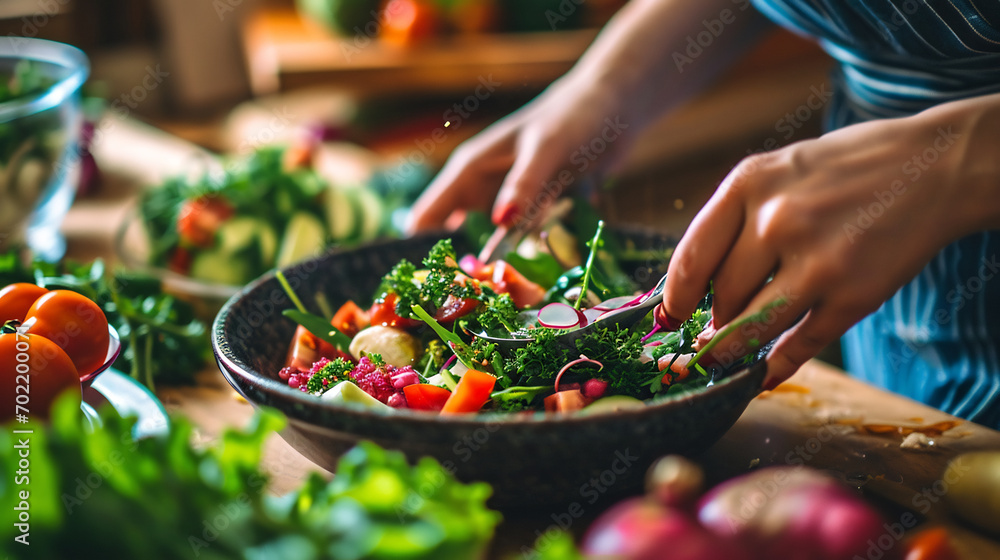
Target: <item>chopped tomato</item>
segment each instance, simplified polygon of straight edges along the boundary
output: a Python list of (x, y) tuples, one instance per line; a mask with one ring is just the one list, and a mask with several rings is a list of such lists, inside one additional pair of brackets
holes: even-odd
[(370, 314), (370, 321), (371, 325), (380, 326), (386, 326), (406, 329), (413, 328), (424, 324), (419, 320), (400, 317), (396, 312), (396, 306), (397, 298), (396, 294), (390, 293), (385, 296), (381, 302), (376, 302), (371, 309)]
[[(502, 260), (498, 260), (493, 265), (491, 281), (495, 290), (500, 293), (509, 293), (516, 306), (520, 308), (528, 308), (541, 303), (544, 299), (546, 291), (543, 287), (527, 279), (512, 266)], [(489, 264), (484, 270), (490, 269)]]
[(352, 300), (348, 300), (345, 304), (342, 305), (336, 313), (331, 321), (332, 326), (347, 336), (352, 338), (361, 330), (370, 325), (370, 318), (368, 313), (363, 310)]
[(415, 384), (403, 387), (403, 391), (409, 408), (419, 410), (436, 411), (440, 411), (452, 395), (452, 393), (446, 389), (432, 385), (426, 384)]
[(216, 233), (222, 224), (234, 215), (235, 210), (231, 204), (219, 196), (204, 196), (185, 201), (180, 210), (177, 223), (177, 228), (181, 241), (188, 246), (201, 247), (211, 247), (214, 242)]
[(582, 391), (577, 388), (572, 390), (566, 390), (555, 393), (545, 398), (544, 403), (546, 412), (559, 412), (564, 413), (579, 410), (583, 408), (592, 401), (583, 395)]
[(488, 401), (496, 381), (495, 377), (489, 374), (475, 370), (468, 370), (459, 382), (455, 390), (445, 404), (441, 411), (442, 414), (450, 414), (471, 413), (479, 411)]
[(475, 310), (481, 304), (478, 300), (470, 298), (457, 298), (453, 295), (449, 295), (445, 302), (434, 314), (434, 319), (442, 323), (449, 323)]
[(177, 246), (174, 250), (168, 263), (168, 269), (176, 273), (183, 275), (187, 275), (190, 271), (191, 265), (193, 261), (193, 257), (190, 251), (186, 247)]
[(314, 363), (322, 358), (334, 359), (343, 358), (350, 361), (354, 361), (350, 356), (340, 351), (329, 343), (317, 337), (302, 326), (298, 326), (294, 336), (285, 362), (285, 366), (307, 371), (311, 368)]

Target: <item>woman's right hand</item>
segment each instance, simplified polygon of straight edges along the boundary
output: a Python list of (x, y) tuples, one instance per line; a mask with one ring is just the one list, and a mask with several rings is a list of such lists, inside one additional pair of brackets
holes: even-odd
[(536, 99), (459, 146), (427, 190), (414, 205), (410, 226), (411, 232), (441, 227), (455, 210), (466, 209), (488, 211), (492, 202), (492, 220), (499, 225), (511, 225), (525, 219), (530, 222), (540, 216), (540, 211), (575, 185), (585, 175), (602, 176), (609, 173), (633, 136), (630, 124), (624, 120), (619, 107), (621, 100), (611, 88), (569, 74), (555, 83)]

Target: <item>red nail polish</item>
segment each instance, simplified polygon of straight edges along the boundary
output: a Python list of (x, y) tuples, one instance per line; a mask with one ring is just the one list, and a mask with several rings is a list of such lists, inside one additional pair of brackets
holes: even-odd
[(657, 306), (654, 312), (654, 317), (656, 324), (660, 326), (663, 329), (669, 331), (677, 331), (683, 322), (683, 320), (678, 319), (666, 313), (665, 309), (662, 303)]
[(494, 211), (492, 218), (493, 223), (498, 226), (512, 226), (515, 219), (519, 213), (518, 205), (514, 202), (508, 202)]
[(777, 378), (772, 377), (765, 379), (762, 388), (765, 391), (771, 391), (775, 389), (781, 382)]

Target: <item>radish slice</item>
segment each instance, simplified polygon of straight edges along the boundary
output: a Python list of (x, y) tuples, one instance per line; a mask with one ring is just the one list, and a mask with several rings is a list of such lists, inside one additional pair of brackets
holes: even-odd
[(566, 329), (575, 327), (586, 323), (587, 319), (585, 315), (571, 306), (561, 302), (557, 302), (546, 305), (538, 313), (538, 323), (544, 327), (551, 328)]
[(582, 326), (585, 326), (594, 322), (596, 319), (605, 314), (605, 310), (602, 310), (596, 307), (590, 308), (583, 311), (586, 321)]

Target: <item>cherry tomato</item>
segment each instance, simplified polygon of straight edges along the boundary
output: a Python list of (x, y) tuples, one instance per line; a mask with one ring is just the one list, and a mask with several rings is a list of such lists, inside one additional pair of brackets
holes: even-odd
[(437, 34), (442, 20), (441, 15), (431, 0), (390, 0), (386, 4), (384, 11), (385, 16), (381, 32), (383, 39), (391, 43), (404, 46), (429, 38)]
[(418, 320), (400, 317), (396, 312), (396, 306), (397, 298), (396, 294), (390, 293), (384, 297), (382, 302), (375, 303), (371, 309), (370, 314), (370, 319), (371, 325), (395, 327), (404, 329), (416, 327), (424, 323)]
[(367, 312), (363, 311), (354, 301), (350, 300), (341, 306), (334, 316), (331, 321), (332, 326), (347, 336), (352, 338), (361, 330), (370, 325), (370, 318)]
[(455, 296), (449, 295), (442, 306), (435, 312), (434, 317), (438, 322), (445, 323), (449, 323), (475, 310), (480, 304), (479, 300), (468, 298), (456, 298)]
[[(82, 397), (80, 376), (70, 357), (52, 341), (38, 334), (0, 334), (0, 385), (3, 389), (2, 393), (9, 401), (0, 404), (0, 424), (14, 418), (16, 414), (24, 414), (30, 417), (48, 418), (52, 402), (65, 391), (72, 392), (78, 402)], [(17, 409), (19, 403), (23, 408)]]
[(0, 324), (9, 320), (16, 320), (23, 321), (32, 304), (49, 290), (36, 285), (28, 283), (15, 283), (7, 286), (0, 291)]
[(177, 223), (177, 229), (182, 243), (189, 246), (200, 247), (211, 247), (214, 243), (216, 233), (221, 225), (235, 213), (234, 207), (224, 199), (217, 196), (203, 196), (198, 198), (185, 201), (180, 210)]
[(934, 527), (920, 532), (909, 539), (906, 548), (905, 560), (958, 560), (959, 556), (950, 543), (947, 530), (942, 527)]
[(28, 332), (47, 338), (63, 349), (73, 362), (81, 375), (86, 375), (94, 371), (106, 361), (110, 338), (107, 319), (98, 305), (81, 294), (66, 290), (53, 290), (36, 300), (27, 313), (24, 322)]

